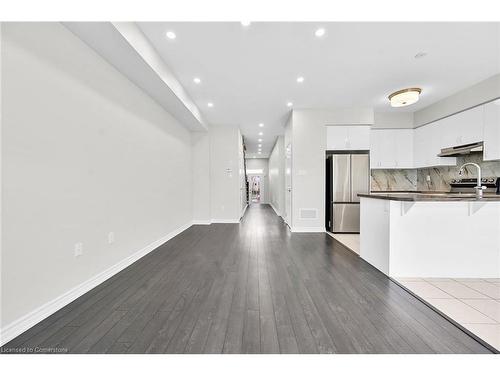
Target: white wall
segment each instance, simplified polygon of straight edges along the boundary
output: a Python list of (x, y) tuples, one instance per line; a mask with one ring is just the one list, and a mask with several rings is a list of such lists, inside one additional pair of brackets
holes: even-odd
[(374, 115), (374, 123), (372, 128), (382, 128), (386, 129), (393, 128), (399, 129), (404, 128), (414, 128), (414, 114), (411, 112), (375, 112)]
[(210, 138), (208, 132), (192, 132), (192, 148), (193, 180), (193, 192), (192, 196), (193, 206), (193, 222), (196, 224), (209, 224), (211, 220), (210, 201), (211, 197), (210, 170)]
[(293, 201), (292, 197), (293, 193), (288, 190), (292, 188), (293, 149), (293, 139), (292, 135), (293, 127), (293, 110), (289, 117), (285, 126), (284, 143), (283, 151), (284, 157), (284, 169), (285, 173), (284, 180), (285, 185), (284, 196), (284, 202), (283, 209), (281, 214), (285, 222), (292, 228), (292, 209)]
[(460, 91), (414, 113), (414, 125), (418, 127), (465, 110), (496, 99), (500, 97), (500, 73), (477, 84)]
[[(270, 192), (269, 193), (270, 188), (270, 184), (269, 179), (270, 181), (269, 170), (269, 159), (263, 158), (247, 158), (246, 161), (247, 175), (249, 179), (253, 175), (262, 175), (261, 188), (261, 203), (266, 203), (266, 204), (270, 202), (269, 198)], [(263, 174), (251, 174), (247, 171), (252, 170), (261, 169)]]
[(284, 136), (279, 136), (277, 139), (269, 158), (269, 201), (278, 215), (282, 216), (284, 213), (285, 181), (285, 171), (284, 148)]
[[(319, 110), (294, 110), (292, 123), (292, 230), (309, 232), (324, 231), (325, 179), (326, 125), (368, 125), (373, 124), (373, 110), (365, 108), (341, 108), (327, 111)], [(316, 218), (303, 218), (300, 210), (316, 210)]]
[[(192, 197), (191, 134), (151, 99), (64, 27), (56, 23), (2, 23), (2, 168), (3, 210), (2, 215), (1, 324), (2, 328), (135, 253), (149, 244), (189, 225), (192, 219)], [(82, 242), (84, 255), (74, 258), (74, 244)], [(107, 244), (109, 231), (115, 232), (115, 244)]]
[(237, 147), (238, 153), (238, 165), (239, 187), (240, 214), (239, 217), (240, 218), (243, 216), (247, 206), (246, 181), (245, 176), (245, 161), (244, 142), (243, 137), (240, 130), (238, 129)]
[(239, 171), (240, 167), (240, 137), (239, 130), (233, 126), (210, 126), (209, 134), (210, 138), (210, 209), (212, 222), (238, 222), (240, 218), (242, 206), (240, 192), (241, 179)]

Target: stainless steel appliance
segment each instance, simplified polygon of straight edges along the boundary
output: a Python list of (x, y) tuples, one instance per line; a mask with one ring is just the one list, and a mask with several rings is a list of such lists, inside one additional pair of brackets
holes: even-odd
[(370, 174), (369, 159), (368, 151), (333, 151), (327, 153), (327, 188), (326, 228), (333, 233), (359, 233), (360, 229), (360, 200), (357, 193), (369, 193)]
[[(461, 178), (459, 179), (453, 179), (450, 181), (451, 193), (474, 193), (477, 187), (477, 178)], [(484, 193), (499, 193), (500, 185), (500, 177), (482, 177), (481, 180), (481, 184), (484, 188)]]
[(446, 148), (441, 149), (441, 152), (437, 156), (444, 157), (451, 157), (463, 155), (467, 155), (473, 153), (483, 152), (483, 142), (478, 142), (474, 143), (468, 144)]

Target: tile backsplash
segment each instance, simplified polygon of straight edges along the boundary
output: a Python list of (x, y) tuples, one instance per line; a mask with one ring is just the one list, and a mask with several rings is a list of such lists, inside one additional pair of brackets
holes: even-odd
[[(455, 178), (459, 178), (458, 169), (461, 165), (467, 162), (473, 162), (479, 164), (482, 169), (482, 173), (484, 177), (500, 177), (500, 161), (482, 161), (482, 154), (474, 154), (457, 157), (457, 166), (445, 166), (426, 168), (397, 170), (399, 169), (371, 170), (371, 191), (402, 191), (411, 190), (426, 191), (450, 191), (449, 181)], [(464, 173), (461, 177), (476, 177), (476, 168), (466, 167)], [(426, 179), (429, 175), (429, 181)]]
[(417, 169), (373, 169), (371, 172), (371, 191), (393, 191), (398, 190), (402, 191), (413, 190), (417, 190)]

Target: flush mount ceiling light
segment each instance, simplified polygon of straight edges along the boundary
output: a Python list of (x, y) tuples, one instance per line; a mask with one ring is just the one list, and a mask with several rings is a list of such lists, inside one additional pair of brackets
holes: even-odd
[(199, 84), (201, 83), (201, 79), (197, 77), (195, 77), (194, 79), (193, 77), (193, 81), (195, 84)]
[(169, 39), (174, 40), (172, 39), (176, 39), (176, 34), (172, 31), (167, 31), (166, 33), (166, 37)]
[(293, 103), (292, 102), (288, 102), (287, 105), (287, 107), (292, 107), (293, 105)]
[(326, 31), (324, 28), (318, 28), (315, 32), (315, 36), (319, 38), (323, 37), (325, 35)]
[(302, 83), (304, 82), (304, 78), (303, 76), (299, 76), (296, 80), (298, 83)]
[(215, 105), (211, 102), (208, 102), (207, 105), (210, 109), (211, 108)]
[(419, 100), (419, 96), (422, 90), (419, 88), (409, 88), (397, 91), (389, 95), (388, 98), (392, 107), (402, 107), (410, 105), (415, 103)]
[(264, 127), (264, 124), (263, 123), (259, 123), (259, 127)]

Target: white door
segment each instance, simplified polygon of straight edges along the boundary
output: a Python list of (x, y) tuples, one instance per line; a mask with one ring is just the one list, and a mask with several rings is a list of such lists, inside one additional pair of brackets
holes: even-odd
[(286, 224), (291, 228), (292, 222), (292, 178), (291, 174), (292, 168), (292, 161), (291, 156), (292, 154), (291, 145), (290, 143), (286, 146), (285, 153), (285, 212), (284, 219)]

